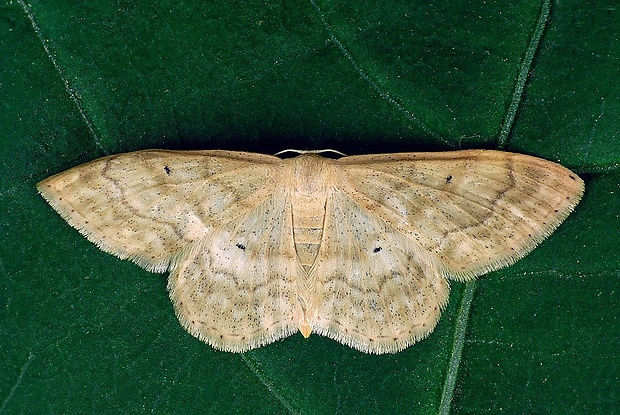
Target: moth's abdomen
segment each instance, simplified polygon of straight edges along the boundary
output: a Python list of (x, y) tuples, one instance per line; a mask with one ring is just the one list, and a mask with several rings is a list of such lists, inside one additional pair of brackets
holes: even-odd
[(325, 198), (312, 198), (299, 195), (294, 199), (298, 199), (292, 204), (293, 218), (293, 234), (297, 255), (306, 272), (310, 269), (317, 256), (322, 238), (325, 214)]

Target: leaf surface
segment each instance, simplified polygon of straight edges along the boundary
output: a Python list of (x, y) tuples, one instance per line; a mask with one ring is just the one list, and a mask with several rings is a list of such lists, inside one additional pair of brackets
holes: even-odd
[[(419, 2), (297, 2), (99, 2), (16, 0), (0, 4), (0, 169), (0, 269), (3, 275), (0, 290), (0, 413), (129, 413), (287, 413), (310, 414), (387, 413), (450, 414), (511, 413), (611, 413), (620, 406), (620, 245), (619, 241), (620, 91), (617, 80), (620, 58), (620, 18), (613, 1)], [(102, 155), (149, 148), (246, 150), (272, 154), (285, 148), (335, 148), (348, 154), (474, 148), (481, 147), (517, 151), (557, 161), (579, 173), (587, 181), (585, 198), (565, 223), (532, 254), (510, 267), (467, 284), (453, 283), (449, 304), (432, 336), (398, 355), (369, 356), (317, 335), (305, 340), (299, 335), (244, 354), (219, 353), (187, 334), (177, 322), (167, 295), (165, 278), (101, 252), (63, 222), (35, 192), (36, 181)]]

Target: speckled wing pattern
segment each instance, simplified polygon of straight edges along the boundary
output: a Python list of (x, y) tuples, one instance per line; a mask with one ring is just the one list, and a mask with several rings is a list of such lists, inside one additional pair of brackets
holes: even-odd
[(192, 334), (219, 349), (236, 352), (244, 351), (289, 335), (298, 330), (297, 321), (301, 320), (301, 311), (297, 295), (300, 278), (292, 234), (292, 219), (290, 205), (284, 197), (269, 198), (244, 215), (219, 227), (181, 257), (177, 265), (171, 271), (169, 282), (170, 293), (177, 315), (185, 328)]
[(235, 352), (247, 351), (299, 331), (306, 337), (314, 331), (367, 353), (398, 352), (431, 333), (449, 297), (449, 279), (467, 280), (508, 265), (527, 254), (568, 216), (583, 195), (583, 181), (569, 170), (557, 164), (529, 156), (496, 151), (477, 150), (436, 153), (402, 153), (344, 157), (335, 161), (312, 153), (285, 160), (266, 155), (221, 151), (184, 152), (149, 150), (101, 158), (41, 181), (37, 189), (62, 217), (100, 248), (154, 272), (170, 271), (169, 288), (177, 316), (186, 330), (218, 349)]
[(584, 191), (584, 183), (577, 175), (559, 164), (527, 155), (491, 150), (467, 150), (461, 151), (353, 156), (338, 160), (349, 185), (349, 193), (360, 206), (373, 212), (395, 230), (401, 233), (439, 261), (442, 271), (451, 278), (466, 280), (511, 264), (524, 256), (549, 235), (564, 221), (581, 199)]
[(438, 267), (438, 263), (403, 235), (392, 228), (372, 212), (359, 205), (345, 192), (337, 189), (328, 200), (324, 235), (315, 268), (311, 270), (310, 279), (316, 281), (316, 306), (311, 325), (313, 330), (362, 351), (372, 353), (394, 352), (405, 348), (416, 341), (427, 336), (434, 328), (442, 310), (448, 299), (449, 286)]
[[(104, 157), (81, 165), (41, 181), (37, 186), (40, 193), (65, 220), (103, 250), (124, 259), (129, 258), (149, 271), (160, 272), (167, 270), (174, 256), (202, 238), (228, 218), (239, 216), (267, 197), (275, 185), (274, 166), (279, 161), (277, 157), (226, 151), (196, 151), (192, 152), (153, 150), (146, 150)], [(245, 178), (239, 186), (239, 176)]]

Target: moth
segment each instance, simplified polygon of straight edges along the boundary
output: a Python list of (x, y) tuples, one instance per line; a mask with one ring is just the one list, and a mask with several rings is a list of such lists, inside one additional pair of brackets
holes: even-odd
[(177, 317), (188, 332), (221, 351), (243, 352), (299, 332), (305, 337), (315, 332), (367, 353), (397, 353), (430, 334), (448, 300), (450, 280), (467, 281), (516, 262), (552, 233), (577, 205), (584, 191), (584, 183), (576, 174), (558, 164), (522, 154), (484, 150), (364, 155), (330, 159), (308, 151), (288, 160), (269, 155), (227, 151), (180, 151), (146, 150), (100, 158), (41, 181), (37, 188), (46, 201), (72, 226), (101, 249), (153, 272), (169, 272), (168, 289)]

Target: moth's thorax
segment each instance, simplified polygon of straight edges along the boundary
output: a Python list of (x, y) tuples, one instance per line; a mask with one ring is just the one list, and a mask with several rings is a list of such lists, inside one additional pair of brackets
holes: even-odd
[(293, 219), (294, 237), (296, 251), (302, 265), (307, 269), (311, 267), (317, 257), (322, 237), (328, 191), (333, 185), (333, 161), (314, 154), (304, 154), (290, 160), (291, 165), (291, 199)]
[(301, 196), (311, 197), (324, 194), (327, 188), (331, 185), (331, 181), (333, 166), (333, 161), (315, 154), (303, 154), (291, 160), (293, 171), (293, 182), (294, 192)]

